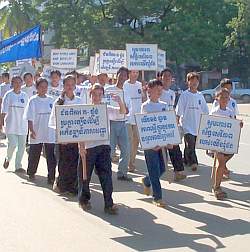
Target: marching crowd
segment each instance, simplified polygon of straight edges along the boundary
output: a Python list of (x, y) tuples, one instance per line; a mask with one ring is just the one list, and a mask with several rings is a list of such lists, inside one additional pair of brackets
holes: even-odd
[[(109, 214), (118, 214), (118, 206), (113, 203), (112, 194), (113, 190), (112, 177), (112, 162), (118, 162), (117, 180), (131, 182), (132, 178), (128, 174), (136, 171), (136, 156), (138, 151), (139, 141), (138, 132), (135, 120), (135, 113), (145, 113), (175, 110), (178, 124), (184, 139), (185, 147), (183, 156), (179, 145), (156, 146), (152, 149), (144, 150), (145, 159), (148, 172), (147, 176), (142, 178), (143, 190), (146, 195), (150, 195), (152, 190), (153, 204), (160, 207), (165, 207), (161, 187), (160, 178), (166, 168), (165, 160), (169, 157), (174, 169), (174, 180), (177, 182), (186, 178), (183, 167), (190, 167), (193, 172), (198, 170), (198, 161), (195, 146), (201, 114), (208, 114), (209, 110), (203, 95), (198, 91), (199, 79), (199, 74), (195, 72), (188, 73), (186, 79), (188, 88), (180, 96), (177, 104), (175, 107), (175, 92), (171, 89), (173, 73), (169, 67), (158, 73), (157, 79), (151, 80), (147, 83), (138, 81), (139, 75), (138, 71), (121, 67), (117, 73), (115, 83), (109, 80), (107, 74), (85, 76), (74, 71), (67, 73), (62, 80), (60, 70), (52, 71), (49, 79), (43, 77), (38, 74), (34, 76), (30, 73), (26, 73), (22, 76), (13, 76), (10, 81), (9, 73), (3, 73), (1, 77), (0, 94), (1, 114), (0, 127), (1, 135), (6, 134), (8, 145), (3, 167), (7, 170), (16, 148), (15, 169), (16, 173), (27, 173), (27, 180), (34, 181), (42, 151), (46, 157), (48, 172), (47, 182), (58, 193), (67, 193), (78, 195), (79, 206), (84, 210), (91, 210), (90, 200), (91, 196), (89, 187), (93, 171), (98, 175), (103, 192), (105, 212)], [(75, 143), (56, 143), (56, 121), (55, 106), (83, 104), (101, 104), (106, 91), (113, 93), (112, 98), (117, 104), (116, 108), (108, 104), (107, 109), (110, 131), (110, 139)], [(220, 84), (221, 88), (217, 95), (209, 114), (235, 118), (238, 113), (237, 102), (229, 96), (233, 84), (230, 79), (223, 79)], [(230, 178), (226, 163), (233, 155), (215, 152), (211, 154), (219, 161), (214, 173), (213, 191), (217, 199), (223, 199), (228, 196), (221, 187), (223, 177)], [(28, 155), (28, 165), (26, 171), (22, 166), (22, 160), (26, 148)], [(86, 162), (86, 179), (83, 179), (83, 162)], [(122, 90), (124, 94), (124, 99), (115, 93)], [(121, 155), (115, 154), (118, 147)], [(58, 170), (58, 176), (56, 177), (56, 166)]]

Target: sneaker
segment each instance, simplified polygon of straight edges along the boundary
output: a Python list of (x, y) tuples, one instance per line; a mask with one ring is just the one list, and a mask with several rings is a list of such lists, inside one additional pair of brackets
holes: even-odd
[(191, 167), (192, 171), (197, 171), (198, 165), (199, 164), (192, 164)]
[(148, 196), (151, 194), (151, 188), (145, 185), (144, 180), (144, 178), (142, 178), (143, 190), (144, 194)]
[(26, 172), (23, 168), (19, 168), (15, 170), (15, 173), (26, 173)]
[(113, 215), (117, 215), (119, 210), (118, 206), (114, 204), (112, 205), (114, 206), (109, 207), (105, 207), (104, 210), (105, 213), (108, 214)]
[(158, 207), (165, 208), (166, 207), (166, 203), (162, 200), (161, 199), (159, 200), (153, 200), (153, 202), (152, 203)]
[(5, 157), (5, 160), (3, 166), (6, 170), (9, 166), (9, 162)]
[(82, 202), (79, 202), (79, 206), (83, 211), (87, 211), (91, 210), (92, 207), (90, 202), (84, 202), (86, 203)]
[(126, 175), (122, 175), (124, 176), (118, 176), (117, 179), (118, 180), (122, 181), (131, 182), (134, 180)]
[(35, 179), (35, 175), (33, 174), (31, 175), (29, 175), (28, 178), (29, 181), (34, 181)]
[(177, 182), (182, 180), (185, 179), (186, 179), (186, 175), (182, 173), (177, 173), (179, 172), (175, 173), (174, 180), (175, 181)]

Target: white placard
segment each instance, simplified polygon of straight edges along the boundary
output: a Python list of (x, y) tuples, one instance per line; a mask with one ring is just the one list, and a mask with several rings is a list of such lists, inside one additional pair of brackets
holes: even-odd
[(218, 116), (212, 115), (207, 115), (203, 114), (201, 117), (198, 135), (196, 141), (196, 148), (199, 149), (210, 150), (217, 151), (222, 153), (231, 154), (238, 153), (239, 142), (241, 130), (240, 125), (240, 120), (233, 119), (225, 117)]
[(116, 74), (120, 67), (124, 66), (125, 68), (126, 64), (126, 51), (124, 50), (100, 50), (100, 73)]
[(112, 95), (116, 95), (120, 97), (121, 100), (124, 104), (124, 94), (123, 90), (105, 90), (104, 96), (103, 97), (102, 102), (107, 104), (108, 105), (115, 107), (119, 107), (119, 104), (115, 101), (112, 99)]
[(23, 59), (21, 60), (17, 60), (16, 62), (16, 66), (19, 66), (23, 64), (28, 64), (32, 65), (32, 59)]
[(99, 105), (57, 105), (55, 109), (56, 109), (56, 135), (57, 143), (73, 143), (82, 141), (84, 142), (89, 141), (104, 140), (108, 140), (109, 138), (108, 118), (107, 113), (107, 104), (101, 104)]
[(51, 52), (51, 66), (56, 68), (69, 69), (75, 69), (77, 65), (77, 49), (52, 49)]
[(176, 145), (181, 143), (180, 135), (177, 124), (175, 112), (172, 110), (170, 111), (164, 111), (155, 113), (141, 114), (136, 114), (135, 116), (137, 128), (138, 128), (139, 138), (142, 149), (151, 149), (157, 146), (161, 147), (170, 144)]
[(166, 68), (166, 51), (159, 49), (158, 50), (158, 71), (161, 71)]
[(60, 71), (61, 75), (61, 79), (62, 77), (63, 79), (66, 74), (67, 73), (72, 71), (72, 69), (61, 69), (53, 67), (49, 65), (44, 65), (43, 70), (43, 76), (47, 78), (50, 78), (50, 74), (51, 72), (56, 70)]
[(22, 74), (22, 66), (15, 66), (17, 67), (12, 67), (9, 69), (10, 77), (11, 78), (14, 76), (21, 76)]
[(94, 67), (93, 74), (97, 75), (100, 74), (100, 57), (99, 53), (96, 53), (95, 56)]
[(158, 48), (157, 44), (126, 44), (127, 65), (128, 69), (133, 70), (151, 70), (156, 71), (157, 69), (158, 52)]
[(92, 75), (94, 72), (95, 58), (95, 56), (90, 56), (89, 65), (89, 73)]

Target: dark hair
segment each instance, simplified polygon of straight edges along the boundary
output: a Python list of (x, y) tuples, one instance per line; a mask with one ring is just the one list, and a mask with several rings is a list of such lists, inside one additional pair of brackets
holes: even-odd
[(92, 87), (90, 91), (90, 96), (91, 96), (93, 91), (95, 90), (99, 90), (97, 89), (102, 90), (102, 91), (104, 95), (104, 90), (103, 86), (98, 83), (95, 83)]
[(28, 72), (25, 72), (23, 76), (23, 80), (24, 79), (29, 75), (32, 77), (33, 77), (32, 73)]
[(228, 89), (226, 88), (222, 88), (216, 93), (216, 97), (217, 97), (223, 94), (224, 93), (228, 94), (230, 97), (230, 93)]
[(163, 69), (160, 73), (161, 78), (165, 72), (169, 72), (172, 76), (173, 74), (172, 68), (171, 70), (169, 67), (165, 67), (167, 68)]
[(151, 80), (150, 80), (147, 85), (148, 88), (153, 88), (157, 86), (163, 86), (162, 81), (155, 79)]
[(118, 75), (123, 71), (127, 73), (128, 76), (129, 72), (128, 68), (122, 66), (122, 67), (119, 68), (117, 72), (117, 76)]
[(58, 70), (53, 70), (50, 72), (50, 76), (51, 78), (53, 74), (55, 74), (60, 77), (61, 77), (61, 72)]
[(221, 80), (220, 83), (220, 87), (223, 88), (226, 84), (230, 84), (232, 87), (232, 83), (231, 79), (225, 78)]
[(76, 82), (75, 76), (70, 74), (68, 75), (66, 75), (63, 80), (63, 85), (65, 85), (65, 82), (68, 80), (74, 80)]
[(21, 77), (22, 76), (16, 75), (14, 75), (11, 80), (11, 84), (13, 84), (14, 80), (17, 80), (18, 79), (22, 82), (23, 81)]
[(36, 81), (36, 88), (38, 88), (40, 84), (44, 82), (48, 85), (48, 82), (46, 78), (40, 77), (42, 78), (38, 78)]
[(198, 82), (200, 79), (200, 77), (198, 73), (196, 72), (189, 72), (187, 75), (186, 79), (188, 80), (186, 81), (190, 81), (192, 79), (197, 78)]
[(67, 74), (65, 75), (74, 75), (78, 78), (79, 77), (79, 73), (75, 70), (74, 70), (70, 72), (65, 73)]
[(2, 77), (4, 78), (8, 78), (9, 80), (10, 76), (8, 72), (4, 72), (3, 74), (2, 72)]

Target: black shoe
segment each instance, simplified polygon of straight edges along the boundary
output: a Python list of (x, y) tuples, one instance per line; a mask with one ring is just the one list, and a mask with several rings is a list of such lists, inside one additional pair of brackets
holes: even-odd
[(3, 166), (6, 170), (9, 166), (9, 162), (5, 157), (5, 160)]
[(15, 173), (26, 173), (26, 172), (23, 168), (19, 168), (15, 170)]
[(54, 179), (52, 179), (48, 178), (47, 181), (48, 186), (49, 185), (53, 185), (54, 183)]
[(118, 180), (122, 181), (131, 182), (134, 180), (126, 175), (122, 175), (124, 176), (118, 176), (117, 179)]
[(113, 204), (113, 206), (109, 207), (105, 207), (104, 210), (104, 212), (110, 215), (117, 215), (119, 210), (119, 209), (117, 205)]
[(82, 202), (79, 202), (79, 206), (83, 211), (87, 211), (91, 210), (92, 206), (91, 206), (90, 202), (84, 202), (86, 203)]

